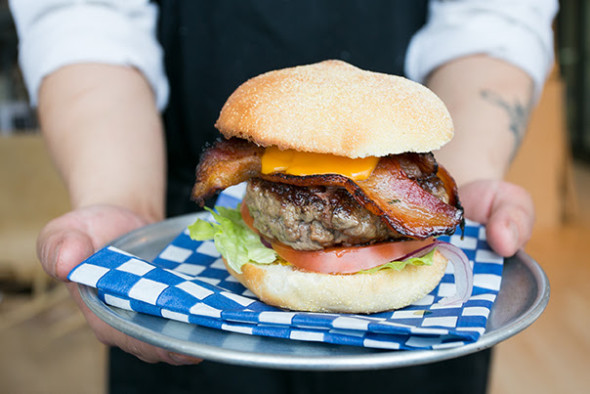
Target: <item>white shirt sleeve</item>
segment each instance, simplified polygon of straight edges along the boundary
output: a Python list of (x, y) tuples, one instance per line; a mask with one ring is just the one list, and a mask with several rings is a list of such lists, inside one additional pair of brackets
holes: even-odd
[(430, 73), (439, 66), (453, 59), (474, 54), (484, 54), (504, 60), (519, 67), (528, 73), (534, 81), (536, 97), (539, 96), (552, 65), (554, 56), (552, 22), (558, 9), (558, 0), (430, 0), (427, 23), (412, 39), (407, 51), (405, 67), (409, 78), (423, 83)]
[(157, 7), (148, 0), (10, 0), (10, 5), (19, 37), (19, 62), (30, 97), (31, 103), (36, 106), (39, 87), (44, 77), (63, 66), (76, 63), (102, 63), (124, 65), (136, 68), (142, 72), (149, 82), (154, 92), (158, 108), (163, 109), (168, 99), (168, 85), (163, 66), (163, 52), (156, 38)]

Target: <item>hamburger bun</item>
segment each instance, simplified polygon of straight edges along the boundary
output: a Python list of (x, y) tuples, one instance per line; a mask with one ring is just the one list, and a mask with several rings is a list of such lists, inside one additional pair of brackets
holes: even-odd
[(450, 115), (441, 100), (426, 87), (402, 77), (363, 70), (339, 60), (328, 60), (318, 63), (271, 71), (246, 81), (228, 98), (215, 125), (226, 138), (235, 137), (249, 140), (260, 146), (273, 146), (307, 152), (327, 153), (354, 158), (373, 156), (379, 157), (407, 152), (428, 152), (439, 148), (453, 137), (453, 127)]
[(436, 287), (444, 274), (448, 261), (440, 252), (435, 251), (432, 266), (407, 266), (401, 271), (387, 269), (365, 274), (345, 274), (339, 275), (316, 273), (299, 270), (290, 265), (280, 264), (261, 265), (248, 263), (242, 266), (242, 273), (237, 273), (223, 260), (229, 272), (262, 301), (270, 305), (291, 310), (314, 312), (353, 313), (372, 313), (401, 308), (421, 299)]

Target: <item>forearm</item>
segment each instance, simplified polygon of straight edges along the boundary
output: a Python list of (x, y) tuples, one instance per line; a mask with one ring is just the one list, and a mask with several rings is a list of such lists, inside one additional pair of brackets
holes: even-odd
[(451, 114), (455, 128), (455, 135), (452, 141), (436, 153), (438, 160), (449, 169), (459, 184), (463, 184), (480, 179), (502, 179), (525, 132), (533, 100), (533, 85), (530, 77), (522, 70), (505, 62), (482, 55), (460, 58), (435, 70), (428, 79), (427, 84), (446, 104)]
[(110, 204), (125, 207), (151, 220), (162, 219), (164, 212), (165, 157), (161, 120), (155, 105), (152, 92), (147, 82), (137, 70), (125, 67), (96, 64), (65, 66), (43, 80), (39, 94), (39, 117), (41, 128), (56, 164), (68, 188), (74, 209), (99, 204)]

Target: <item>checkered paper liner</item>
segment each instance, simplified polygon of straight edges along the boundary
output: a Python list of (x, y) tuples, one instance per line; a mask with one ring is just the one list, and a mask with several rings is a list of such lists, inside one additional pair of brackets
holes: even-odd
[[(264, 304), (228, 274), (212, 241), (199, 242), (191, 239), (187, 230), (182, 232), (150, 263), (111, 246), (105, 247), (76, 267), (69, 275), (70, 280), (97, 288), (99, 298), (107, 304), (120, 308), (227, 331), (255, 335), (388, 349), (438, 349), (459, 346), (476, 341), (485, 331), (487, 320), (500, 287), (504, 259), (491, 251), (486, 241), (484, 226), (467, 221), (462, 238), (459, 230), (453, 235), (439, 238), (463, 249), (474, 269), (474, 286), (472, 296), (462, 306), (438, 304), (443, 297), (454, 294), (455, 288), (451, 263), (440, 283), (431, 293), (412, 305), (399, 310), (365, 315), (353, 314), (315, 313), (286, 311)], [(221, 193), (216, 205), (235, 207), (241, 199), (243, 184)]]

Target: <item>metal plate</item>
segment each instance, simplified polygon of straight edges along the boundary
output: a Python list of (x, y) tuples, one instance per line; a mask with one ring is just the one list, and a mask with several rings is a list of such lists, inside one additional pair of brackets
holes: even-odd
[[(209, 360), (240, 365), (299, 370), (355, 370), (400, 367), (429, 363), (466, 355), (492, 346), (518, 333), (533, 323), (544, 310), (548, 302), (550, 293), (548, 279), (538, 263), (522, 251), (513, 257), (506, 259), (501, 288), (489, 318), (485, 334), (476, 342), (451, 349), (410, 351), (395, 351), (263, 337), (234, 333), (208, 328), (124, 310), (107, 305), (100, 300), (95, 289), (78, 285), (83, 300), (96, 315), (111, 326), (137, 339), (176, 352)], [(189, 224), (195, 221), (197, 213), (170, 219), (138, 229), (114, 241), (112, 245), (147, 260), (152, 260)]]

